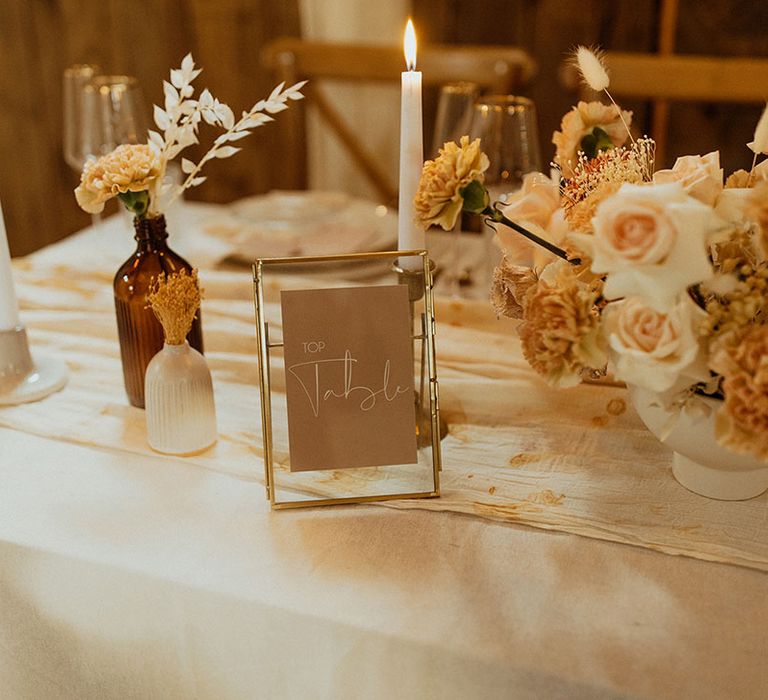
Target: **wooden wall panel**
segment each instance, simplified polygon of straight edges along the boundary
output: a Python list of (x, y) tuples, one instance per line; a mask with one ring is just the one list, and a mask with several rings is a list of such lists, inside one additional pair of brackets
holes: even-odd
[[(581, 0), (574, 2), (559, 0), (480, 0), (471, 3), (460, 0), (414, 0), (414, 22), (432, 41), (513, 44), (528, 50), (539, 64), (539, 75), (529, 91), (538, 108), (542, 153), (552, 156), (551, 134), (576, 98), (560, 86), (558, 68), (570, 49), (578, 44), (598, 44), (607, 50), (649, 52), (656, 51), (660, 0), (635, 0), (629, 3), (610, 0)], [(768, 3), (751, 0), (721, 0), (714, 2), (680, 0), (675, 47), (677, 53), (729, 56), (768, 56)], [(676, 156), (691, 153), (704, 153), (719, 147), (726, 171), (749, 166), (752, 154), (743, 146), (751, 137), (761, 110), (760, 105), (692, 104), (672, 103), (667, 160), (658, 167), (670, 167)], [(634, 122), (642, 130), (650, 130), (650, 109), (647, 103), (625, 101), (622, 106), (634, 111)]]
[[(62, 154), (62, 115), (61, 78), (64, 68), (75, 63), (99, 63), (104, 71), (138, 76), (149, 105), (162, 100), (162, 81), (190, 49), (204, 72), (197, 81), (240, 112), (268, 93), (273, 81), (259, 65), (259, 50), (266, 41), (281, 35), (298, 35), (299, 27), (297, 0), (95, 0), (0, 0), (0, 191), (12, 254), (22, 255), (65, 236), (89, 223), (89, 217), (77, 208), (72, 192), (79, 178), (64, 162)], [(213, 163), (208, 173), (212, 178), (192, 193), (192, 197), (213, 201), (226, 201), (271, 188), (278, 153), (269, 132), (280, 127), (273, 124), (260, 129), (244, 143), (244, 151), (234, 158)]]
[[(626, 50), (651, 51), (654, 44), (656, 3), (652, 0), (636, 0), (631, 3), (621, 3), (610, 0), (581, 0), (567, 3), (560, 0), (482, 0), (472, 3), (455, 0), (414, 0), (414, 21), (434, 42), (508, 44), (518, 46), (528, 51), (538, 64), (538, 74), (525, 94), (533, 99), (538, 110), (541, 150), (544, 168), (554, 153), (551, 136), (564, 114), (574, 103), (574, 95), (560, 87), (558, 73), (561, 62), (576, 44), (596, 44)], [(636, 123), (643, 124), (646, 117), (644, 104), (622, 105), (634, 111)]]

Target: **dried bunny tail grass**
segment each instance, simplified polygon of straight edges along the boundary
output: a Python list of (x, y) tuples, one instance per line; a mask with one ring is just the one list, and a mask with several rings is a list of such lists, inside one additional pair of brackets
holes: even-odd
[(162, 273), (152, 282), (147, 299), (149, 305), (163, 327), (166, 343), (170, 345), (178, 345), (183, 344), (191, 328), (192, 323), (199, 308), (201, 299), (201, 291), (199, 287), (197, 270), (193, 269), (190, 275), (186, 270), (182, 269), (169, 275)]
[(592, 89), (597, 92), (601, 92), (609, 86), (610, 82), (608, 74), (603, 62), (603, 53), (598, 49), (591, 49), (581, 45), (576, 48), (574, 55), (574, 62), (580, 73), (585, 83)]
[(590, 48), (580, 45), (574, 50), (573, 61), (580, 73), (585, 83), (593, 90), (597, 92), (604, 92), (616, 108), (619, 116), (628, 134), (630, 141), (635, 142), (628, 125), (623, 116), (621, 109), (608, 90), (610, 81), (604, 60), (604, 52), (596, 47)]

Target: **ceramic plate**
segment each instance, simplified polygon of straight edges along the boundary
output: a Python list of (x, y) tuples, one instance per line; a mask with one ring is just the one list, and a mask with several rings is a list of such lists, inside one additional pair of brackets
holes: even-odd
[(268, 194), (250, 197), (231, 204), (225, 213), (205, 223), (206, 233), (227, 241), (233, 251), (230, 258), (250, 264), (257, 257), (316, 256), (384, 250), (397, 247), (397, 215), (395, 211), (370, 201), (335, 192), (311, 191), (274, 191)]

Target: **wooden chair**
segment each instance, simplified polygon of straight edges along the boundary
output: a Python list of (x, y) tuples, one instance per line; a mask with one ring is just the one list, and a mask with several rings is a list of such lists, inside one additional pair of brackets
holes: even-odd
[[(610, 52), (607, 57), (611, 94), (619, 101), (619, 97), (647, 99), (657, 102), (676, 101), (762, 103), (768, 99), (768, 59), (730, 58), (688, 55), (662, 55)], [(666, 118), (660, 122), (655, 113), (650, 135), (657, 141), (657, 162), (664, 162), (664, 148), (666, 141)], [(580, 78), (575, 68), (569, 64), (563, 64), (560, 76), (565, 87), (575, 90), (579, 89)]]
[[(312, 42), (294, 38), (282, 38), (271, 43), (261, 52), (262, 64), (273, 72), (276, 78), (289, 84), (306, 78), (309, 82), (304, 91), (307, 96), (307, 102), (314, 105), (322, 119), (328, 124), (368, 179), (387, 203), (397, 201), (397, 191), (372, 155), (366, 149), (358, 136), (324, 94), (320, 83), (324, 80), (335, 80), (359, 83), (396, 82), (405, 68), (402, 47)], [(535, 72), (534, 62), (525, 51), (516, 48), (495, 46), (481, 46), (427, 45), (418, 48), (418, 69), (422, 72), (425, 86), (461, 81), (472, 81), (485, 88), (504, 93), (511, 92), (530, 81)], [(282, 181), (293, 187), (306, 187), (305, 144), (302, 111), (293, 108), (281, 116), (284, 142), (282, 147), (286, 155), (283, 167)]]

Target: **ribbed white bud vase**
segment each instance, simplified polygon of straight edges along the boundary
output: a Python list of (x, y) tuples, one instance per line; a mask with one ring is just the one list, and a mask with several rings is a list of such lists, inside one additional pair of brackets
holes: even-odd
[(151, 448), (159, 452), (170, 454), (187, 454), (201, 451), (213, 444), (217, 438), (215, 408), (211, 375), (204, 357), (186, 342), (178, 345), (165, 344), (162, 350), (153, 357), (147, 368), (145, 378), (145, 404), (148, 442)]

